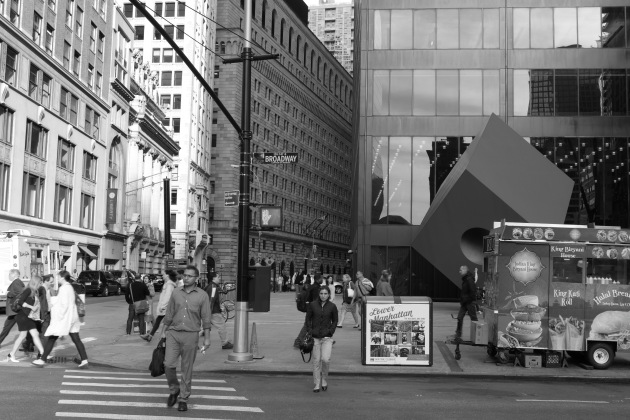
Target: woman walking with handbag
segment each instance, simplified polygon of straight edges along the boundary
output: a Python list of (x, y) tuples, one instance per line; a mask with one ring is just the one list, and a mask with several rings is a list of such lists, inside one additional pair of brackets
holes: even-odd
[(152, 330), (147, 335), (141, 335), (141, 338), (150, 342), (157, 331), (166, 313), (167, 307), (173, 291), (176, 287), (176, 273), (171, 270), (165, 270), (163, 277), (166, 281), (160, 294), (160, 295), (157, 307), (157, 317), (153, 324)]
[(126, 330), (127, 335), (130, 335), (132, 331), (134, 317), (137, 316), (140, 334), (143, 335), (146, 333), (145, 314), (149, 309), (149, 304), (147, 298), (151, 295), (147, 286), (141, 279), (134, 279), (134, 281), (130, 283), (125, 294), (126, 302), (129, 304), (128, 309), (129, 312), (127, 321)]
[(315, 385), (313, 392), (319, 392), (321, 386), (321, 390), (326, 391), (328, 387), (327, 381), (332, 350), (333, 342), (332, 338), (336, 329), (338, 318), (337, 306), (329, 301), (330, 292), (325, 286), (319, 289), (319, 297), (308, 305), (305, 323), (307, 330), (307, 334), (311, 335), (314, 340), (314, 344), (312, 352), (313, 372), (313, 376)]
[(88, 366), (87, 354), (84, 346), (79, 336), (80, 326), (80, 321), (76, 303), (79, 298), (71, 284), (68, 282), (70, 275), (67, 271), (63, 270), (58, 273), (56, 279), (56, 295), (53, 289), (51, 300), (51, 319), (50, 324), (45, 334), (48, 338), (41, 359), (34, 360), (32, 363), (38, 366), (43, 366), (54, 346), (57, 339), (61, 336), (69, 335), (78, 350), (80, 358), (79, 369), (86, 369)]
[(37, 328), (37, 323), (41, 321), (40, 313), (39, 288), (41, 285), (41, 277), (37, 276), (32, 276), (27, 286), (24, 290), (16, 299), (14, 306), (17, 310), (17, 304), (21, 307), (16, 314), (16, 320), (18, 327), (19, 334), (15, 341), (12, 349), (8, 356), (7, 361), (16, 362), (20, 362), (14, 357), (19, 347), (28, 334), (30, 334), (39, 352), (38, 357), (39, 359), (44, 351)]

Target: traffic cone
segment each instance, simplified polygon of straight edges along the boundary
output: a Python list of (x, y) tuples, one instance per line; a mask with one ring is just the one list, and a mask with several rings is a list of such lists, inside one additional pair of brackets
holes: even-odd
[(253, 356), (253, 359), (263, 359), (265, 355), (259, 355), (258, 350), (257, 338), (256, 331), (256, 323), (253, 323), (250, 344), (250, 352)]

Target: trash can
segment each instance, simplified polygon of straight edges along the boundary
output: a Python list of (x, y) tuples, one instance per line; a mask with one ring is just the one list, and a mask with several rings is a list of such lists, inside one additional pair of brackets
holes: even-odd
[(363, 365), (369, 365), (432, 366), (432, 300), (428, 297), (376, 297), (368, 296), (362, 305), (361, 355)]

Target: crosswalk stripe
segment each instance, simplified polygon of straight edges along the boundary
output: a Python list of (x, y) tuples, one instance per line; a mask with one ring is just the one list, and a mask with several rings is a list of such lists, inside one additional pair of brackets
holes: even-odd
[[(133, 397), (146, 397), (150, 398), (155, 397), (164, 398), (168, 395), (164, 393), (144, 393), (122, 392), (89, 391), (60, 390), (60, 394), (75, 395), (93, 395), (110, 396)], [(246, 401), (247, 397), (237, 396), (209, 395), (194, 395), (194, 399), (207, 399), (230, 400), (235, 400)]]
[[(84, 376), (64, 375), (63, 378), (74, 379), (95, 379), (104, 380), (102, 379), (109, 380), (135, 380), (153, 382), (165, 382), (164, 378), (160, 379), (152, 378), (137, 378), (115, 377), (91, 376)], [(192, 379), (196, 382), (215, 383), (225, 383), (225, 380), (201, 379)]]
[[(86, 400), (59, 400), (58, 404), (77, 405), (104, 406), (131, 407), (152, 408), (164, 407), (164, 403), (127, 402), (117, 401), (104, 401), (94, 400), (90, 401)], [(212, 405), (189, 404), (189, 409), (206, 410), (229, 411), (248, 412), (263, 412), (260, 408), (256, 407), (228, 406)]]
[[(60, 350), (75, 346), (73, 342), (68, 343), (55, 346), (53, 352), (54, 353), (59, 350)], [(82, 338), (81, 341), (83, 344), (97, 340), (97, 338), (95, 337), (89, 337), (85, 338)]]
[[(102, 371), (90, 370), (89, 374), (96, 374), (119, 375), (123, 375), (144, 376), (148, 376), (149, 374), (150, 373), (140, 372), (126, 372), (106, 371)], [(66, 368), (65, 373), (80, 373), (84, 374), (87, 372), (84, 370), (71, 369), (67, 369)]]
[[(165, 380), (162, 385), (154, 384), (115, 384), (93, 383), (69, 382), (62, 382), (62, 385), (67, 386), (99, 387), (104, 387), (137, 388), (169, 388)], [(195, 390), (223, 391), (237, 391), (233, 388), (227, 387), (213, 387), (197, 386), (193, 386), (192, 389)]]
[[(107, 419), (110, 420), (182, 420), (180, 416), (175, 417), (171, 416), (156, 416), (138, 415), (120, 414), (98, 413), (86, 413), (64, 412), (57, 412), (55, 417), (78, 418)], [(199, 418), (185, 417), (189, 420), (223, 420), (221, 419), (213, 419), (205, 417), (203, 418)]]

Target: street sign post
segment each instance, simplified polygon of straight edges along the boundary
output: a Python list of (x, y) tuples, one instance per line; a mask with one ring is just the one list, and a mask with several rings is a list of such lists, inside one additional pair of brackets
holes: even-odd
[(225, 203), (225, 207), (229, 207), (238, 206), (239, 202), (239, 193), (238, 189), (233, 191), (228, 191), (224, 192)]
[(258, 163), (269, 164), (281, 164), (298, 163), (298, 153), (276, 153), (266, 152), (264, 153), (259, 153), (253, 154)]

